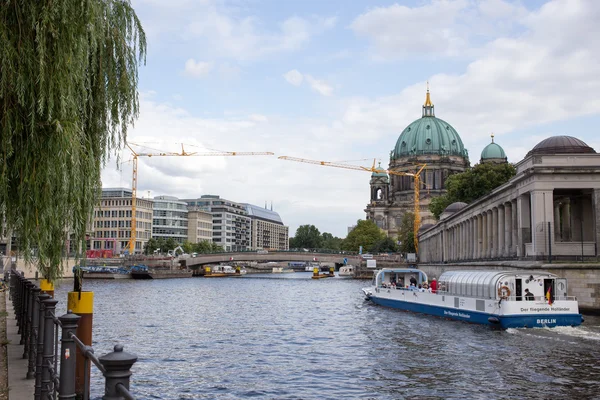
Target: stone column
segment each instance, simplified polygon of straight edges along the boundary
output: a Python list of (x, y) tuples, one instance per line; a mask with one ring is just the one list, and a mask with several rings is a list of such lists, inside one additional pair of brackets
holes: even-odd
[(511, 201), (511, 218), (512, 222), (511, 224), (512, 228), (511, 237), (512, 235), (511, 242), (511, 247), (510, 254), (515, 257), (518, 256), (518, 252), (517, 248), (519, 247), (518, 237), (518, 219), (517, 200), (515, 199)]
[(517, 231), (518, 239), (517, 255), (521, 258), (526, 256), (525, 249), (525, 243), (531, 243), (531, 230), (530, 205), (529, 193), (526, 194), (519, 196), (517, 200), (517, 213), (518, 227)]
[(511, 256), (512, 244), (512, 202), (508, 202), (504, 203), (504, 207), (505, 213), (504, 211), (505, 220), (504, 225), (505, 245), (504, 252), (505, 256), (509, 257)]
[(562, 241), (561, 229), (560, 208), (560, 202), (554, 202), (553, 207), (554, 205), (554, 227), (553, 232), (555, 239), (555, 241)]
[(562, 219), (561, 223), (562, 227), (561, 235), (562, 241), (571, 241), (572, 239), (571, 208), (570, 199), (565, 199), (562, 205)]
[(492, 221), (491, 244), (491, 258), (494, 258), (498, 256), (498, 208), (496, 207), (491, 210), (492, 214)]
[(505, 219), (505, 210), (504, 205), (498, 205), (498, 211), (497, 221), (498, 225), (497, 234), (497, 248), (496, 257), (505, 257), (505, 251), (504, 253), (505, 245), (505, 223), (504, 225)]
[(596, 246), (595, 254), (597, 257), (600, 245), (600, 189), (594, 189), (592, 194), (593, 208), (593, 221), (594, 227), (593, 225), (594, 239)]
[(478, 237), (477, 246), (477, 259), (479, 259), (483, 258), (483, 247), (484, 237), (483, 232), (484, 234), (483, 214), (479, 214), (477, 217), (477, 239)]
[(462, 235), (461, 234), (462, 239), (462, 243), (461, 250), (462, 248), (461, 260), (464, 260), (466, 257), (468, 241), (467, 234), (467, 228), (466, 221), (463, 221), (461, 225)]
[[(553, 190), (535, 190), (531, 192), (531, 225), (533, 252), (536, 257), (545, 258), (548, 256), (550, 242), (553, 246), (554, 239), (552, 233), (552, 228), (554, 220), (553, 195)], [(551, 234), (548, 236), (548, 223), (550, 223)]]
[(487, 243), (486, 258), (491, 258), (493, 253), (492, 254), (493, 246), (493, 214), (492, 210), (488, 210), (486, 213), (486, 217)]
[(477, 221), (476, 217), (472, 217), (470, 220), (471, 230), (471, 244), (470, 255), (469, 259), (475, 259), (476, 257), (477, 234)]

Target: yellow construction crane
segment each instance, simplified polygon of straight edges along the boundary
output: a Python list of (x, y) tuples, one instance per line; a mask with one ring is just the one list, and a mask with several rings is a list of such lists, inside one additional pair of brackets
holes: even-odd
[(275, 155), (271, 152), (229, 152), (225, 151), (219, 152), (209, 152), (205, 153), (195, 152), (186, 152), (182, 144), (182, 149), (180, 153), (174, 152), (140, 153), (136, 152), (130, 145), (141, 146), (131, 142), (126, 144), (132, 154), (133, 165), (132, 182), (132, 196), (131, 209), (132, 213), (131, 220), (131, 232), (128, 246), (130, 255), (135, 254), (136, 234), (136, 202), (138, 174), (138, 157), (172, 156), (238, 156), (261, 155)]
[(277, 158), (279, 159), (300, 162), (318, 165), (325, 166), (370, 172), (385, 172), (392, 175), (406, 176), (410, 176), (414, 178), (414, 239), (415, 251), (418, 252), (418, 231), (421, 223), (420, 212), (420, 188), (421, 182), (420, 175), (425, 168), (427, 164), (415, 164), (418, 169), (415, 173), (401, 172), (397, 171), (380, 169), (375, 167), (375, 158), (371, 167), (366, 167), (354, 165), (339, 163), (306, 159), (287, 156), (281, 156)]

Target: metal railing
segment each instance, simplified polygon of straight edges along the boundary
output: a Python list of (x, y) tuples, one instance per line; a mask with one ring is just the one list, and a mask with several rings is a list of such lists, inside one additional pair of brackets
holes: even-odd
[[(79, 395), (85, 400), (89, 400), (90, 384), (90, 363), (94, 364), (105, 378), (105, 390), (103, 399), (135, 399), (129, 390), (131, 367), (137, 360), (137, 356), (124, 352), (122, 344), (114, 346), (114, 351), (97, 358), (92, 347), (84, 344), (76, 335), (78, 324), (81, 317), (69, 311), (60, 317), (55, 316), (56, 304), (59, 302), (40, 290), (35, 284), (24, 278), (23, 274), (12, 271), (10, 277), (10, 296), (12, 300), (20, 339), (20, 345), (23, 345), (23, 359), (28, 359), (26, 379), (35, 379), (34, 392), (34, 399), (39, 400), (74, 399)], [(76, 380), (77, 362), (77, 349), (84, 358), (84, 385), (78, 388)]]

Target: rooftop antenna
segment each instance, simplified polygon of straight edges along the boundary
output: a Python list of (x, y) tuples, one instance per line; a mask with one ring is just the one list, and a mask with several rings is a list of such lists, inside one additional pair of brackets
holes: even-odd
[(263, 208), (267, 209), (267, 202), (265, 199), (265, 207)]
[(271, 200), (271, 206), (270, 210), (273, 211), (273, 203)]

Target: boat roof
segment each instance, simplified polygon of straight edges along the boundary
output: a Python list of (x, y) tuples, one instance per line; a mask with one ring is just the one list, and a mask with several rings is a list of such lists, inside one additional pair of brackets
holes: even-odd
[(379, 271), (384, 272), (403, 273), (420, 273), (418, 272), (424, 273), (424, 271), (414, 268), (384, 268)]
[(446, 271), (441, 274), (438, 280), (440, 281), (448, 281), (450, 280), (464, 282), (468, 281), (473, 282), (493, 282), (501, 277), (514, 276), (546, 275), (550, 277), (557, 277), (556, 275), (545, 271), (521, 270), (511, 270), (507, 271), (497, 270), (462, 270), (458, 271)]

